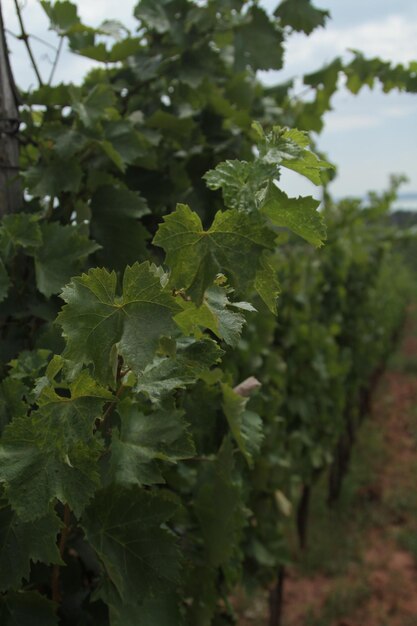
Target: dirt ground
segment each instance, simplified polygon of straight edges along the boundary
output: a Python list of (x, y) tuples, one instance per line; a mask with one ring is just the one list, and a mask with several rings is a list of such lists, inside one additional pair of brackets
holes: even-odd
[[(417, 626), (417, 308), (410, 309), (398, 347), (391, 359), (374, 395), (371, 414), (364, 426), (350, 473), (346, 481), (344, 501), (337, 512), (327, 513), (324, 507), (311, 513), (314, 518), (307, 553), (300, 558), (300, 562), (288, 571), (284, 588), (284, 605), (282, 626)], [(247, 610), (239, 623), (243, 626), (267, 626), (265, 595), (254, 600), (254, 605)]]

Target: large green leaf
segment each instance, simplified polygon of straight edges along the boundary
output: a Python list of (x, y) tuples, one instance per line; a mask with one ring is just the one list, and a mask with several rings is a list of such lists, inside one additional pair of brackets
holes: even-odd
[(316, 246), (321, 246), (324, 242), (326, 238), (326, 230), (324, 222), (320, 214), (317, 210), (321, 202), (311, 197), (306, 197), (290, 198), (272, 183), (269, 187), (260, 210), (271, 219), (271, 222), (278, 227), (285, 227), (303, 238), (310, 243)]
[(153, 29), (162, 34), (168, 31), (171, 27), (170, 19), (164, 7), (164, 5), (168, 3), (161, 0), (140, 0), (140, 1), (135, 8), (134, 13), (135, 17), (143, 22), (149, 29)]
[(259, 150), (260, 152), (259, 157), (264, 163), (275, 164), (295, 171), (301, 175), (307, 178), (316, 185), (320, 185), (327, 180), (327, 175), (326, 170), (335, 169), (332, 164), (319, 158), (316, 154), (309, 149), (310, 141), (308, 133), (294, 129), (287, 129), (279, 127), (275, 127), (265, 135), (259, 124), (254, 124), (254, 128), (260, 136)]
[(121, 421), (120, 433), (118, 436), (113, 429), (111, 452), (110, 477), (118, 484), (129, 485), (133, 484), (140, 485), (164, 482), (162, 474), (161, 462), (174, 463), (179, 460), (191, 457), (194, 452), (194, 448), (191, 437), (187, 431), (183, 418), (183, 412), (178, 410), (160, 410), (146, 415), (142, 412), (136, 403), (128, 397), (117, 406)]
[(41, 5), (49, 18), (51, 23), (51, 27), (60, 34), (64, 33), (80, 22), (77, 12), (77, 6), (68, 0), (59, 0), (53, 3), (47, 0), (41, 0)]
[(247, 13), (244, 25), (237, 29), (235, 40), (235, 67), (237, 71), (242, 71), (249, 65), (255, 70), (281, 69), (283, 60), (283, 34), (273, 17), (272, 20), (263, 9), (257, 6), (252, 6)]
[(207, 290), (205, 295), (203, 304), (198, 307), (193, 303), (184, 301), (182, 305), (184, 310), (175, 316), (175, 320), (186, 336), (193, 334), (198, 337), (202, 334), (200, 329), (209, 329), (217, 336), (231, 346), (235, 346), (239, 340), (243, 326), (246, 320), (241, 311), (255, 311), (254, 307), (246, 302), (231, 302), (228, 297), (226, 289), (219, 287), (212, 287)]
[(80, 187), (83, 173), (81, 167), (75, 159), (67, 160), (61, 160), (55, 159), (48, 163), (44, 163), (33, 166), (24, 173), (24, 178), (27, 186), (31, 194), (38, 197), (51, 196), (55, 197), (64, 192), (78, 193)]
[(99, 257), (108, 268), (122, 270), (128, 265), (142, 260), (147, 255), (146, 244), (149, 234), (139, 220), (143, 216), (149, 213), (146, 201), (137, 193), (126, 188), (105, 185), (98, 188), (93, 195), (91, 202), (92, 218), (91, 222), (92, 236), (104, 247)]
[(165, 217), (154, 239), (155, 244), (164, 248), (166, 255), (166, 262), (171, 271), (170, 285), (178, 289), (184, 289), (197, 300), (197, 304), (201, 304), (205, 292), (219, 273), (225, 273), (240, 292), (246, 292), (253, 286), (265, 252), (274, 248), (275, 234), (265, 227), (259, 217), (244, 214), (234, 210), (217, 213), (209, 230), (204, 230), (199, 216), (186, 205), (179, 204), (175, 212)]
[(0, 504), (0, 592), (13, 588), (19, 588), (22, 578), (29, 579), (30, 567), (30, 561), (37, 562), (63, 564), (55, 542), (60, 528), (60, 520), (52, 510), (46, 516), (31, 522), (23, 522), (4, 502)]
[(160, 527), (175, 514), (177, 506), (172, 499), (162, 495), (154, 495), (137, 487), (125, 488), (118, 485), (98, 492), (94, 500), (85, 512), (82, 523), (87, 539), (96, 552), (103, 564), (108, 577), (115, 587), (122, 601), (127, 604), (131, 603), (133, 598), (140, 602), (153, 595), (158, 595), (177, 585), (179, 581), (180, 563), (175, 539), (171, 533)]
[(166, 356), (157, 356), (145, 369), (139, 377), (134, 390), (145, 395), (154, 403), (159, 403), (174, 390), (194, 384), (211, 366), (219, 362), (223, 352), (215, 342), (209, 339), (197, 341), (190, 339), (184, 339), (177, 343), (175, 355)]
[(122, 356), (127, 366), (137, 373), (141, 373), (152, 360), (158, 347), (160, 336), (171, 335), (175, 328), (172, 316), (179, 308), (174, 298), (167, 289), (162, 287), (160, 277), (148, 262), (127, 267), (124, 274), (122, 296), (116, 295), (117, 278), (115, 272), (109, 272), (104, 269), (94, 269), (76, 278), (63, 290), (62, 297), (66, 303), (58, 317), (67, 341), (66, 356), (71, 360), (87, 363), (93, 363), (96, 377), (103, 383), (114, 382), (118, 355)]
[(234, 160), (227, 160), (217, 165), (215, 169), (206, 173), (204, 177), (209, 188), (215, 190), (221, 188), (224, 200), (227, 207), (233, 208), (249, 212), (254, 210), (258, 204), (258, 194), (271, 178), (279, 176), (279, 171), (275, 163), (265, 163), (259, 159), (255, 159), (254, 161), (250, 162)]
[(5, 486), (5, 495), (13, 508), (22, 520), (28, 521), (43, 517), (48, 511), (50, 502), (56, 499), (68, 504), (78, 516), (99, 485), (99, 476), (97, 464), (102, 447), (99, 441), (93, 434), (94, 422), (101, 417), (103, 404), (113, 397), (108, 391), (101, 387), (84, 371), (69, 387), (65, 395), (58, 395), (53, 387), (45, 387), (37, 401), (38, 409), (32, 412), (30, 416), (15, 418), (5, 429), (0, 448), (0, 480)]
[(40, 292), (48, 297), (59, 292), (72, 276), (78, 273), (82, 268), (87, 257), (101, 247), (86, 236), (82, 228), (68, 225), (64, 226), (56, 222), (51, 222), (40, 225), (44, 244), (35, 250), (34, 254), (37, 286)]
[(19, 213), (17, 214), (4, 216), (1, 222), (0, 229), (0, 243), (1, 255), (6, 258), (15, 251), (16, 247), (30, 248), (39, 247), (42, 243), (42, 233), (36, 216), (26, 213)]
[(279, 5), (275, 11), (275, 16), (279, 17), (283, 26), (289, 26), (295, 30), (305, 32), (308, 36), (316, 27), (324, 26), (330, 15), (329, 11), (318, 9), (311, 4), (310, 0), (283, 0)]
[(94, 126), (98, 120), (107, 118), (109, 110), (115, 105), (115, 95), (109, 84), (96, 84), (86, 97), (80, 100), (78, 96), (80, 94), (73, 89), (72, 96), (72, 105), (74, 109), (78, 114), (80, 119), (84, 126), (88, 128)]
[(54, 603), (48, 600), (35, 591), (26, 591), (24, 592), (10, 592), (4, 595), (0, 595), (0, 622), (2, 626), (58, 626), (58, 618), (55, 612), (56, 607)]

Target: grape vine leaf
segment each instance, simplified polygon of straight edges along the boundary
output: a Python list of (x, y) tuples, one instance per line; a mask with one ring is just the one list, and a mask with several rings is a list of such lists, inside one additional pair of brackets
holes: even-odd
[(266, 163), (279, 165), (295, 171), (301, 175), (307, 178), (316, 185), (320, 185), (327, 181), (327, 170), (335, 168), (332, 164), (319, 158), (314, 152), (309, 149), (310, 139), (307, 132), (294, 129), (283, 128), (276, 126), (269, 132), (265, 134), (262, 128), (258, 123), (254, 123), (253, 128), (258, 135), (260, 140), (258, 144), (259, 150), (259, 158), (262, 162)]
[(41, 229), (43, 240), (43, 245), (35, 249), (34, 255), (37, 286), (40, 292), (47, 297), (59, 292), (69, 279), (80, 271), (87, 257), (102, 247), (87, 237), (82, 228), (69, 225), (62, 225), (56, 222), (41, 224)]
[(102, 449), (100, 442), (93, 434), (94, 421), (101, 417), (103, 404), (113, 399), (112, 394), (97, 384), (85, 370), (70, 384), (65, 396), (58, 395), (53, 387), (45, 387), (37, 400), (38, 408), (28, 416), (16, 418), (5, 428), (0, 447), (0, 480), (5, 486), (5, 495), (12, 507), (23, 521), (32, 521), (47, 514), (50, 502), (56, 498), (63, 503), (68, 503), (75, 514), (79, 515), (97, 488), (99, 481), (97, 462)]
[(25, 248), (32, 247), (37, 247), (42, 245), (42, 235), (37, 217), (26, 213), (19, 213), (17, 214), (4, 216), (1, 221), (0, 232), (0, 247), (3, 258), (7, 259), (8, 256), (14, 252), (16, 247), (21, 247)]
[(110, 581), (105, 581), (98, 593), (98, 597), (104, 601), (109, 607), (110, 626), (138, 626), (154, 626), (158, 625), (169, 626), (183, 626), (183, 621), (181, 617), (178, 598), (174, 592), (169, 592), (165, 593), (161, 590), (156, 597), (147, 599), (142, 602), (137, 601), (135, 597), (130, 598), (128, 603), (122, 600), (116, 589)]
[[(235, 285), (239, 291), (245, 292), (256, 283), (257, 273), (261, 266), (265, 253), (275, 248), (275, 235), (271, 230), (267, 229), (257, 215), (247, 215), (234, 210), (217, 213), (209, 230), (204, 230), (199, 216), (186, 205), (178, 204), (175, 212), (165, 217), (156, 234), (154, 244), (163, 248), (166, 253), (166, 262), (171, 271), (170, 285), (178, 289), (184, 289), (195, 299), (198, 306), (202, 303), (205, 291), (212, 283), (218, 273), (224, 273)], [(271, 285), (274, 289), (274, 275), (271, 271)]]
[(192, 302), (183, 301), (182, 305), (184, 310), (176, 315), (174, 319), (185, 335), (194, 335), (198, 337), (202, 334), (200, 329), (209, 329), (219, 338), (224, 340), (228, 345), (236, 346), (241, 334), (243, 326), (246, 322), (245, 318), (240, 311), (249, 311), (253, 312), (256, 310), (253, 306), (246, 302), (230, 302), (226, 289), (219, 287), (210, 287), (205, 294), (203, 304), (198, 307)]
[(99, 83), (94, 86), (85, 98), (80, 100), (78, 91), (73, 87), (71, 91), (72, 105), (75, 112), (77, 112), (81, 121), (86, 128), (93, 127), (101, 118), (105, 119), (115, 104), (116, 100), (113, 90), (109, 84)]
[(145, 415), (131, 398), (126, 398), (119, 403), (117, 410), (121, 421), (120, 434), (113, 428), (111, 450), (110, 477), (115, 483), (125, 485), (147, 485), (164, 482), (161, 470), (161, 462), (175, 463), (179, 460), (191, 457), (195, 451), (190, 434), (187, 431), (187, 426), (183, 420), (183, 412), (178, 410), (161, 410)]
[(35, 165), (27, 169), (24, 175), (25, 182), (31, 194), (38, 197), (49, 196), (57, 196), (65, 192), (77, 193), (80, 187), (83, 173), (81, 167), (75, 159), (63, 160), (54, 159), (49, 163), (39, 165)]
[(283, 60), (283, 32), (277, 24), (275, 18), (270, 19), (266, 12), (260, 7), (252, 5), (246, 14), (246, 19), (243, 25), (236, 31), (235, 40), (235, 71), (242, 71), (246, 68), (248, 64), (255, 70), (260, 70), (281, 69)]
[(282, 26), (289, 26), (297, 31), (301, 31), (308, 35), (316, 28), (325, 25), (326, 21), (330, 16), (330, 11), (318, 9), (311, 4), (310, 0), (283, 0), (275, 10), (274, 15), (280, 18)]
[(306, 197), (290, 198), (273, 183), (269, 185), (260, 209), (262, 213), (269, 217), (274, 225), (280, 227), (285, 227), (300, 236), (313, 245), (319, 247), (323, 244), (326, 238), (326, 228), (323, 220), (317, 209), (321, 202), (310, 196)]
[(101, 263), (111, 269), (122, 270), (127, 266), (143, 259), (146, 253), (146, 240), (150, 236), (139, 220), (143, 216), (149, 213), (149, 209), (144, 199), (137, 193), (125, 188), (117, 187), (113, 185), (103, 185), (94, 192), (91, 202), (92, 217), (91, 222), (92, 237), (104, 247), (98, 256)]
[(53, 4), (47, 0), (41, 0), (41, 5), (50, 20), (51, 28), (61, 35), (80, 22), (79, 18), (77, 14), (77, 6), (68, 0), (62, 0)]
[(174, 587), (180, 580), (180, 559), (174, 536), (168, 531), (160, 527), (176, 513), (177, 505), (168, 495), (155, 494), (135, 486), (128, 488), (119, 485), (109, 487), (98, 492), (82, 518), (82, 523), (87, 539), (104, 565), (105, 571), (124, 603), (129, 604), (134, 597), (139, 602)]
[(23, 522), (5, 502), (0, 502), (0, 592), (19, 587), (23, 578), (28, 579), (30, 571), (30, 561), (38, 561), (48, 564), (63, 564), (62, 560), (56, 545), (56, 539), (60, 529), (60, 521), (56, 514), (52, 511), (40, 519), (30, 522)]
[(210, 464), (202, 473), (195, 499), (195, 511), (201, 527), (208, 564), (214, 567), (225, 565), (231, 557), (238, 543), (237, 539), (245, 523), (245, 516), (243, 508), (241, 489), (233, 480), (234, 461), (233, 456), (233, 447), (229, 439), (225, 439), (215, 462)]
[(262, 421), (259, 415), (246, 409), (248, 398), (243, 397), (235, 392), (229, 385), (222, 383), (221, 385), (223, 396), (223, 400), (222, 407), (235, 441), (250, 467), (253, 466), (253, 456), (258, 453), (264, 437), (262, 427)]
[(235, 160), (227, 160), (218, 164), (215, 169), (208, 171), (203, 177), (206, 181), (207, 186), (213, 190), (222, 189), (222, 193), (225, 204), (227, 207), (249, 212), (255, 209), (258, 203), (258, 194), (271, 178), (279, 176), (279, 171), (275, 163), (264, 163), (259, 158), (251, 162)]
[(58, 618), (55, 611), (56, 605), (38, 593), (33, 591), (17, 592), (11, 591), (6, 594), (0, 594), (0, 622), (2, 626), (58, 626)]
[(163, 34), (171, 29), (171, 23), (169, 17), (164, 7), (167, 3), (160, 0), (140, 0), (140, 1), (135, 8), (134, 13), (135, 17), (145, 23), (148, 28), (156, 30), (159, 34)]
[(116, 294), (117, 277), (115, 272), (109, 272), (104, 269), (93, 269), (79, 277), (74, 278), (64, 289), (61, 296), (66, 303), (56, 321), (62, 326), (67, 345), (64, 356), (71, 360), (85, 364), (93, 363), (96, 379), (105, 384), (114, 384), (118, 354), (122, 356), (127, 366), (138, 374), (151, 362), (158, 347), (160, 336), (170, 336), (175, 329), (172, 317), (179, 309), (177, 302), (167, 289), (162, 287), (158, 272), (147, 262), (127, 267), (124, 274), (122, 296)]
[(135, 388), (136, 393), (142, 393), (148, 397), (152, 403), (159, 403), (170, 393), (175, 389), (184, 388), (188, 385), (194, 384), (203, 373), (207, 372), (211, 366), (219, 362), (223, 353), (217, 343), (209, 339), (200, 340), (196, 341), (190, 338), (184, 338), (177, 341), (175, 356), (158, 356), (149, 364), (138, 378)]

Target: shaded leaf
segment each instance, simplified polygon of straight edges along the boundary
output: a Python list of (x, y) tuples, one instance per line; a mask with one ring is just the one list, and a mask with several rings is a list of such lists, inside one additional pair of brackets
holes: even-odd
[(178, 584), (180, 564), (175, 539), (171, 533), (161, 528), (175, 513), (177, 506), (172, 499), (143, 490), (138, 487), (129, 488), (118, 486), (99, 491), (83, 517), (82, 523), (87, 539), (96, 552), (103, 564), (107, 575), (119, 594), (122, 602), (128, 604), (135, 598), (139, 603), (155, 594), (159, 595)]
[(194, 446), (183, 419), (183, 412), (178, 410), (161, 410), (145, 415), (131, 399), (128, 398), (119, 403), (118, 407), (121, 423), (119, 436), (113, 429), (111, 452), (110, 475), (117, 484), (129, 485), (134, 484), (138, 485), (158, 483), (164, 482), (161, 470), (161, 462), (175, 463), (179, 460), (191, 457), (194, 453)]
[(12, 507), (23, 521), (29, 521), (42, 517), (48, 512), (50, 503), (56, 499), (69, 504), (75, 514), (79, 515), (99, 484), (99, 478), (97, 462), (102, 449), (100, 442), (93, 434), (95, 420), (101, 417), (103, 404), (114, 396), (101, 387), (84, 371), (69, 387), (68, 392), (65, 396), (58, 395), (53, 387), (45, 387), (37, 400), (38, 408), (28, 417), (15, 417), (5, 429), (0, 446), (0, 480), (5, 486), (5, 494)]
[(37, 286), (40, 292), (48, 297), (59, 292), (72, 276), (81, 270), (88, 256), (101, 247), (85, 235), (82, 227), (70, 226), (65, 226), (56, 222), (42, 223), (41, 228), (44, 244), (35, 250), (34, 254)]
[(88, 273), (76, 278), (63, 290), (62, 297), (66, 303), (57, 319), (67, 340), (65, 355), (68, 359), (88, 364), (93, 363), (97, 379), (105, 383), (114, 381), (118, 353), (122, 356), (127, 366), (137, 373), (141, 373), (154, 357), (161, 336), (170, 336), (175, 329), (172, 316), (179, 308), (175, 300), (168, 291), (161, 286), (160, 278), (147, 262), (127, 267), (124, 273), (122, 295), (116, 296), (117, 275), (104, 269), (92, 269)]
[(46, 516), (31, 522), (24, 522), (4, 503), (0, 503), (0, 591), (19, 587), (23, 578), (29, 580), (30, 566), (30, 561), (37, 562), (63, 564), (56, 543), (57, 534), (59, 533), (61, 524), (59, 518), (52, 510)]
[(58, 626), (58, 619), (55, 613), (55, 604), (36, 592), (30, 591), (26, 592), (10, 592), (4, 595), (0, 595), (0, 622), (2, 626)]

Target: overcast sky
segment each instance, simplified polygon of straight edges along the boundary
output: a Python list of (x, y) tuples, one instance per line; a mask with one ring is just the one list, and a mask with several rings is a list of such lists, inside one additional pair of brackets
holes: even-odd
[[(385, 187), (390, 173), (405, 173), (410, 181), (402, 191), (417, 192), (417, 95), (398, 93), (384, 94), (378, 89), (371, 91), (365, 87), (357, 97), (343, 90), (334, 97), (332, 111), (325, 116), (325, 129), (319, 137), (318, 144), (338, 166), (338, 177), (331, 187), (335, 196), (362, 195), (371, 189), (379, 191)], [(316, 0), (317, 7), (330, 9), (332, 18), (325, 29), (319, 29), (310, 36), (294, 35), (287, 43), (285, 68), (279, 72), (262, 73), (261, 78), (269, 83), (281, 82), (287, 78), (314, 71), (338, 55), (349, 57), (348, 48), (355, 48), (370, 56), (378, 56), (386, 60), (404, 63), (417, 59), (417, 0)], [(105, 19), (117, 18), (134, 31), (136, 23), (132, 16), (135, 0), (86, 0), (78, 2), (80, 16), (86, 24), (97, 25)], [(48, 23), (37, 0), (27, 0), (23, 3), (25, 23), (29, 32), (56, 44), (54, 34), (47, 32)], [(9, 36), (9, 45), (12, 52), (12, 63), (17, 84), (24, 88), (36, 84), (22, 43)], [(56, 73), (55, 82), (79, 81), (94, 62), (66, 53), (62, 57)], [(34, 41), (33, 46), (37, 54), (45, 79), (49, 75), (53, 51)], [(10, 31), (17, 33), (18, 29), (12, 0), (1, 0), (5, 24)], [(285, 181), (286, 190), (294, 194), (312, 191), (308, 184), (300, 184), (299, 176), (289, 175)], [(275, 8), (278, 0), (264, 0), (260, 3), (269, 10)]]

